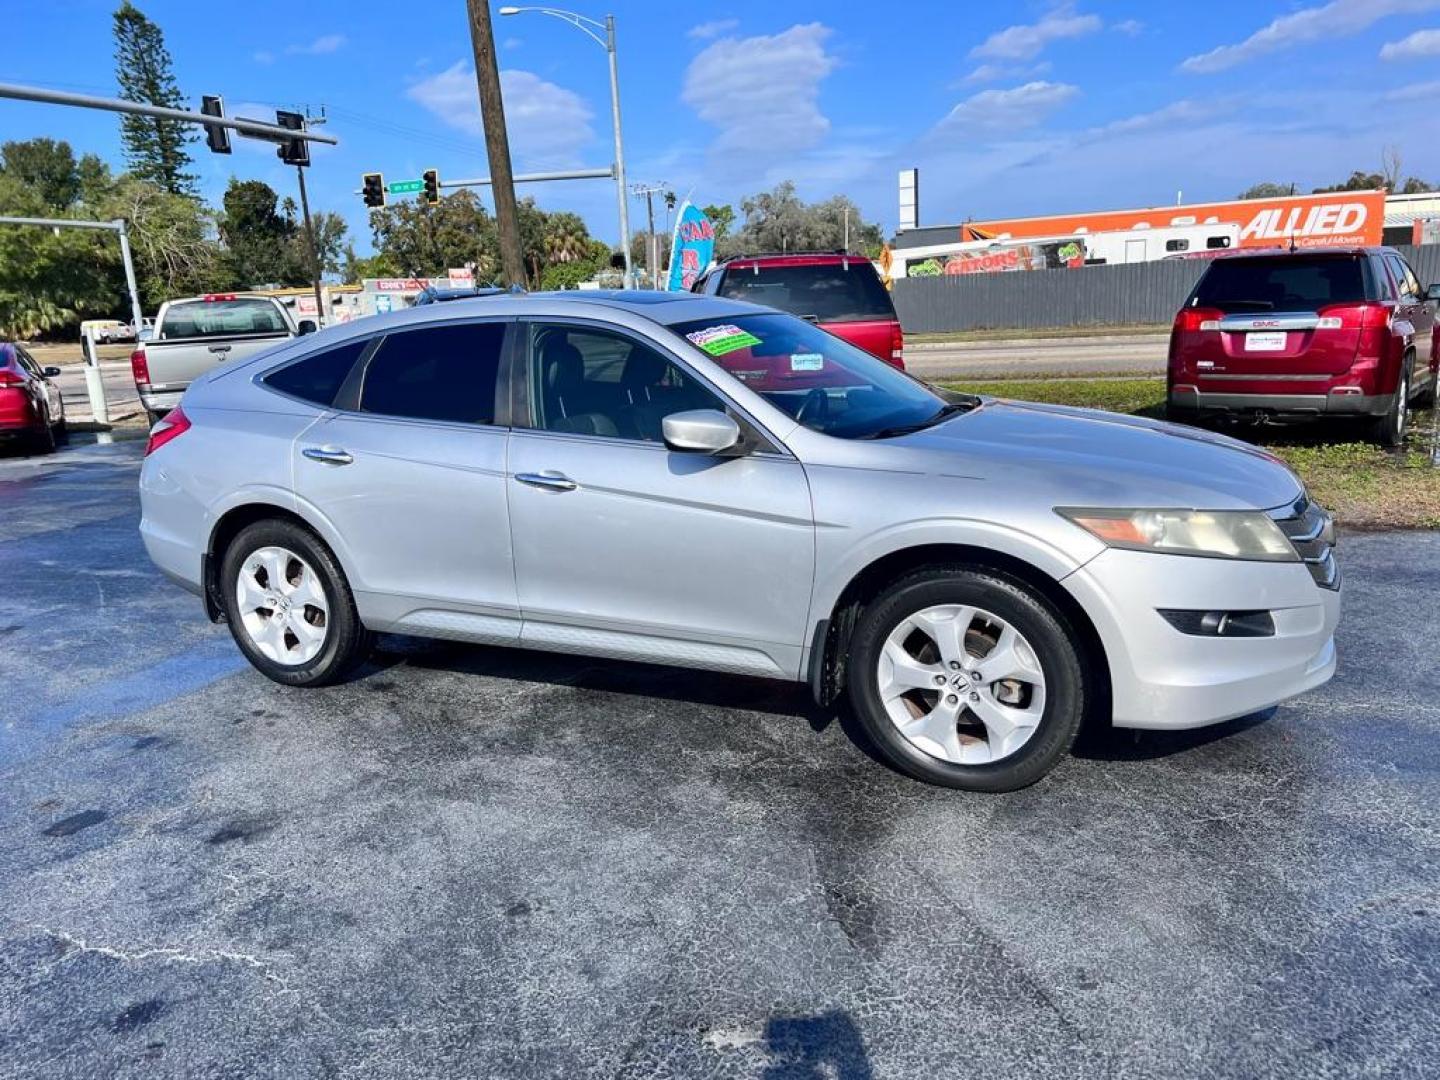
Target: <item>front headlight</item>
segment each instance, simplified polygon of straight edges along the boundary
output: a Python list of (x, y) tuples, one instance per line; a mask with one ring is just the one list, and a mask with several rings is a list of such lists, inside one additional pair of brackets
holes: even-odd
[(1057, 508), (1056, 512), (1087, 531), (1110, 547), (1172, 554), (1263, 561), (1299, 561), (1299, 555), (1279, 527), (1266, 513), (1257, 511), (1203, 511), (1193, 510)]

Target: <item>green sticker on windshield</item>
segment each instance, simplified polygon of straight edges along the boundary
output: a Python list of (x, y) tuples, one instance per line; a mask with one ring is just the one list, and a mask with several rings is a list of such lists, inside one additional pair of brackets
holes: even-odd
[(686, 334), (687, 339), (711, 356), (721, 356), (737, 350), (757, 345), (761, 342), (756, 336), (733, 325), (723, 324)]

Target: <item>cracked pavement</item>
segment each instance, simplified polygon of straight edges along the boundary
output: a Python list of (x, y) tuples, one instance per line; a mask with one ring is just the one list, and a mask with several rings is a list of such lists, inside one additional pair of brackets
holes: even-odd
[(1346, 535), (1347, 605), (1337, 680), (1271, 714), (1189, 734), (1097, 735), (1039, 786), (1001, 798), (934, 790), (887, 772), (789, 686), (684, 671), (392, 638), (357, 680), (325, 691), (289, 691), (254, 674), (197, 602), (151, 570), (136, 533), (138, 444), (77, 443), (50, 460), (0, 459), (0, 1069), (4, 1077), (307, 1077), (1158, 1077), (1431, 1076), (1440, 1050), (1440, 708), (1434, 690), (1440, 534)]

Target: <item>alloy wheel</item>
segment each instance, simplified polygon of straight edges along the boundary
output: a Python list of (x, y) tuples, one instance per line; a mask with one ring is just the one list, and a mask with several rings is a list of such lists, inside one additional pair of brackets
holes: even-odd
[(299, 666), (313, 659), (324, 646), (328, 631), (329, 607), (321, 581), (309, 563), (285, 547), (268, 546), (255, 550), (244, 560), (236, 581), (236, 606), (243, 628), (256, 649), (269, 660), (288, 666)]
[(1035, 650), (1014, 626), (989, 611), (966, 605), (938, 605), (922, 609), (902, 620), (888, 635), (878, 661), (877, 686), (886, 713), (899, 732), (917, 748), (930, 755), (955, 764), (987, 764), (1007, 758), (1022, 748), (1039, 727), (1046, 703), (1046, 680)]

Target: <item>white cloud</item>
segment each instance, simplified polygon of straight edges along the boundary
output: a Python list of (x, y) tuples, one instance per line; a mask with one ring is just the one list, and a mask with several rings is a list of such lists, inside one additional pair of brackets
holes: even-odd
[(311, 55), (315, 56), (332, 54), (344, 47), (348, 40), (344, 34), (326, 34), (318, 37), (308, 44), (298, 44), (287, 47), (286, 52), (293, 55)]
[(1410, 60), (1436, 56), (1440, 56), (1440, 29), (1427, 29), (1414, 32), (1400, 41), (1385, 43), (1380, 50), (1380, 58), (1384, 60)]
[(1073, 85), (1043, 81), (1033, 81), (1011, 89), (982, 91), (957, 104), (941, 123), (947, 127), (958, 127), (975, 131), (1006, 132), (1037, 126), (1052, 113), (1078, 95), (1079, 89)]
[(1133, 37), (1140, 35), (1145, 30), (1145, 24), (1139, 20), (1133, 19), (1127, 19), (1115, 23), (1110, 26), (1111, 30), (1126, 36)]
[(981, 64), (968, 74), (962, 82), (966, 83), (993, 82), (1012, 79), (1029, 78), (1048, 72), (1052, 66), (1047, 60), (1032, 65), (1011, 65), (992, 63)]
[(1084, 135), (1090, 139), (1105, 139), (1164, 129), (1169, 131), (1182, 125), (1211, 120), (1237, 110), (1236, 100), (1215, 98), (1202, 101), (1183, 99), (1153, 110), (1120, 118), (1089, 129)]
[(709, 21), (694, 26), (687, 33), (687, 37), (697, 40), (706, 40), (718, 37), (738, 27), (739, 23), (738, 19), (729, 18)]
[(1302, 9), (1277, 18), (1239, 43), (1219, 46), (1207, 52), (1189, 57), (1180, 65), (1182, 70), (1197, 73), (1211, 73), (1227, 69), (1265, 54), (1317, 41), (1349, 36), (1364, 30), (1386, 16), (1427, 11), (1440, 6), (1440, 0), (1333, 0), (1321, 5)]
[(1383, 95), (1384, 100), (1397, 102), (1431, 100), (1440, 103), (1440, 80), (1410, 84), (1390, 91)]
[(1078, 37), (1098, 31), (1102, 25), (1101, 19), (1093, 14), (1076, 14), (1073, 4), (1066, 3), (1054, 8), (1036, 23), (1013, 25), (995, 33), (970, 51), (970, 56), (1017, 60), (1028, 60), (1038, 55), (1053, 41)]
[(832, 30), (818, 23), (798, 25), (774, 35), (716, 41), (697, 55), (686, 70), (681, 97), (700, 117), (720, 130), (713, 149), (727, 154), (770, 156), (809, 149), (825, 139), (831, 124), (818, 107), (819, 85), (838, 63), (824, 46)]
[[(527, 71), (510, 69), (500, 73), (507, 129), (514, 158), (540, 168), (577, 163), (581, 150), (595, 139), (590, 123), (593, 114), (587, 103), (576, 94)], [(484, 133), (473, 68), (462, 61), (407, 88), (407, 95), (451, 127), (481, 139)]]

